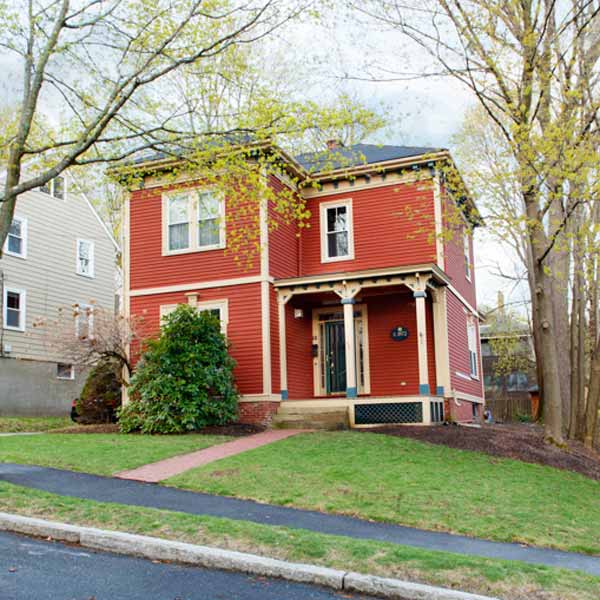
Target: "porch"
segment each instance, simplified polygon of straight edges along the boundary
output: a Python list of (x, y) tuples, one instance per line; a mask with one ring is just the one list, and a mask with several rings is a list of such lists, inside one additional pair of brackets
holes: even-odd
[(279, 377), (282, 401), (274, 421), (275, 425), (295, 424), (302, 427), (323, 419), (328, 428), (364, 427), (386, 423), (430, 424), (444, 420), (444, 399), (450, 392), (447, 321), (445, 298), (446, 276), (434, 265), (421, 265), (414, 267), (326, 275), (275, 281), (278, 300), (279, 345)]

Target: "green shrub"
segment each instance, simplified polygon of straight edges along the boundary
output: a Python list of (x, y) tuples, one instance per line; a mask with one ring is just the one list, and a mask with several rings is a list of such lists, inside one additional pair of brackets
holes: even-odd
[(122, 432), (139, 431), (143, 433), (181, 433), (191, 431), (210, 425), (222, 425), (236, 419), (238, 394), (234, 384), (233, 373), (235, 362), (229, 354), (227, 340), (221, 332), (218, 318), (207, 312), (200, 312), (187, 305), (181, 305), (165, 318), (160, 337), (148, 341), (144, 352), (132, 378), (130, 388), (130, 402), (120, 410), (119, 420)]
[(85, 424), (100, 423), (108, 423), (114, 421), (121, 402), (121, 363), (114, 359), (105, 359), (94, 366), (90, 371), (80, 395), (76, 402), (77, 421)]

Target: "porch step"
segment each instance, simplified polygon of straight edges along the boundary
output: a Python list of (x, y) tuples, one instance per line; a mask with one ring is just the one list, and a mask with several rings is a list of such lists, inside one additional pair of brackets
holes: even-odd
[(312, 408), (302, 408), (296, 409), (292, 412), (290, 409), (282, 411), (281, 408), (273, 418), (272, 422), (272, 426), (279, 429), (302, 428), (332, 430), (339, 430), (349, 428), (348, 412), (346, 408), (341, 408), (336, 410), (310, 407)]

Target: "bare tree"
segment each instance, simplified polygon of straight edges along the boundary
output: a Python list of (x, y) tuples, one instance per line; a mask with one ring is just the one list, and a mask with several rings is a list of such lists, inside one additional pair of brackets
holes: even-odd
[[(237, 48), (254, 44), (300, 14), (313, 0), (219, 0), (209, 3), (198, 0), (160, 0), (156, 1), (98, 0), (21, 0), (0, 10), (0, 45), (20, 64), (22, 71), (21, 98), (16, 108), (17, 119), (8, 143), (5, 179), (0, 197), (0, 248), (6, 237), (18, 195), (45, 184), (69, 167), (119, 160), (146, 150), (158, 149), (165, 151), (197, 145), (215, 136), (265, 127), (272, 124), (270, 114), (262, 114), (254, 121), (240, 119), (241, 125), (222, 130), (206, 127), (199, 131), (190, 131), (187, 118), (194, 107), (167, 103), (161, 100), (170, 91), (160, 87), (163, 81), (183, 67), (190, 65), (213, 65)], [(63, 117), (66, 121), (52, 128), (47, 125), (49, 112)], [(37, 129), (45, 132), (43, 140), (33, 134)]]
[(69, 309), (63, 309), (55, 321), (39, 322), (35, 326), (46, 329), (45, 343), (52, 354), (63, 358), (66, 362), (85, 369), (90, 368), (105, 360), (114, 360), (124, 368), (124, 381), (127, 382), (133, 370), (128, 348), (139, 342), (143, 323), (143, 318), (130, 319), (103, 308), (90, 304), (85, 306), (75, 305)]
[[(468, 87), (498, 131), (508, 151), (518, 202), (516, 213), (503, 215), (507, 224), (522, 232), (532, 306), (534, 337), (544, 404), (545, 439), (562, 445), (564, 437), (563, 418), (568, 401), (570, 371), (564, 365), (569, 354), (564, 345), (568, 337), (568, 279), (572, 268), (569, 235), (573, 230), (574, 215), (585, 206), (587, 212), (594, 197), (594, 183), (598, 170), (599, 119), (600, 3), (595, 0), (574, 0), (560, 5), (552, 0), (526, 0), (520, 3), (489, 0), (434, 0), (416, 3), (396, 0), (373, 0), (353, 6), (382, 27), (391, 28), (429, 54), (439, 75), (451, 75)], [(390, 77), (389, 62), (385, 69), (385, 78), (405, 76), (398, 68)]]

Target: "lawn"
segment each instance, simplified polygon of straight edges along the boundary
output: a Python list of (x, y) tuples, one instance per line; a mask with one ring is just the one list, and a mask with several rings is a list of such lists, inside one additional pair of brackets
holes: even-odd
[(60, 429), (73, 424), (68, 417), (0, 417), (0, 433), (32, 432), (49, 431), (55, 429)]
[(361, 540), (320, 534), (308, 531), (205, 516), (189, 515), (175, 512), (71, 498), (0, 482), (0, 511), (40, 517), (63, 522), (129, 532), (255, 553), (276, 558), (417, 581), (491, 595), (509, 600), (597, 600), (600, 595), (600, 579), (583, 573), (516, 562), (477, 558), (442, 552), (435, 552), (386, 543)]
[(366, 519), (396, 523), (433, 530), (442, 530), (500, 541), (511, 541), (600, 555), (600, 482), (567, 471), (419, 442), (405, 438), (354, 432), (320, 432), (298, 435), (182, 474), (166, 481), (168, 485), (217, 494), (254, 499), (263, 502), (358, 516)]
[(53, 467), (104, 475), (110, 475), (116, 472), (133, 468), (173, 456), (187, 453), (227, 441), (232, 438), (224, 436), (191, 434), (177, 436), (173, 435), (153, 436), (114, 434), (63, 434), (57, 433), (30, 436), (0, 437), (0, 461)]

